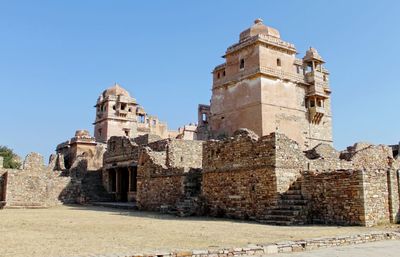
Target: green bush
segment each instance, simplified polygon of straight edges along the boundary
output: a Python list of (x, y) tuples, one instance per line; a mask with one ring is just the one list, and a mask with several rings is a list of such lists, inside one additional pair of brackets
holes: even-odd
[(13, 150), (5, 146), (0, 146), (0, 156), (4, 158), (3, 162), (3, 166), (4, 168), (19, 169), (21, 165), (21, 163), (17, 161), (18, 157), (13, 151)]

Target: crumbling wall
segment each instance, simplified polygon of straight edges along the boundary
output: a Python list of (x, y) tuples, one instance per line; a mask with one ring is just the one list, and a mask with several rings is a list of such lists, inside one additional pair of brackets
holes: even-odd
[(369, 226), (376, 225), (382, 223), (390, 223), (389, 197), (389, 191), (387, 177), (387, 171), (383, 170), (368, 170), (364, 172), (363, 183), (364, 181), (364, 193), (365, 215), (365, 225)]
[(275, 170), (277, 185), (277, 192), (282, 193), (286, 192), (289, 188), (301, 175), (301, 171), (307, 169), (307, 159), (297, 143), (289, 138), (282, 134), (274, 133), (269, 136), (274, 140), (275, 148)]
[(168, 165), (172, 167), (202, 168), (202, 157), (201, 159), (203, 149), (202, 147), (203, 141), (183, 140), (170, 140), (167, 151), (167, 157)]
[(7, 181), (6, 200), (6, 207), (48, 207), (60, 204), (59, 197), (64, 189), (70, 183), (71, 179), (70, 177), (61, 176), (61, 172), (55, 172), (44, 166), (43, 157), (36, 153), (31, 153), (26, 157), (21, 170), (14, 169), (0, 170), (0, 173), (6, 171), (8, 175)]
[(114, 163), (121, 162), (126, 162), (137, 161), (139, 157), (139, 153), (140, 149), (138, 144), (135, 143), (132, 139), (125, 137), (120, 137), (114, 136), (109, 139), (108, 143), (107, 150), (104, 155), (104, 166)]
[[(302, 193), (306, 196), (309, 201), (309, 221), (315, 223), (372, 226), (382, 223), (397, 222), (399, 217), (399, 188), (397, 172), (399, 165), (398, 160), (393, 159), (393, 154), (389, 147), (381, 145), (376, 146), (366, 143), (357, 143), (340, 154), (339, 158), (335, 152), (327, 153), (326, 150), (319, 149), (320, 153), (310, 151), (306, 154), (311, 159), (309, 171), (303, 171), (302, 186)], [(316, 155), (320, 155), (317, 159), (313, 159)], [(326, 160), (320, 156), (325, 155)]]
[(143, 135), (136, 137), (133, 139), (136, 144), (141, 145), (146, 145), (150, 143), (162, 140), (162, 139), (159, 135), (151, 134), (147, 134)]
[[(364, 199), (365, 209), (365, 225), (370, 226), (382, 223), (388, 223), (394, 219), (392, 218), (398, 216), (398, 203), (399, 199), (398, 190), (394, 189), (396, 187), (394, 178), (396, 172), (399, 168), (399, 162), (393, 158), (393, 153), (390, 147), (382, 145), (370, 145), (364, 144), (363, 146), (357, 145), (350, 149), (351, 160), (354, 166), (354, 168), (363, 170)], [(393, 207), (391, 211), (391, 206)]]
[(344, 170), (339, 170), (335, 171), (304, 171), (302, 174), (302, 194), (308, 201), (308, 222), (315, 224), (357, 225), (365, 225), (365, 219), (363, 181), (363, 176), (362, 171)]
[(242, 129), (235, 133), (234, 137), (223, 141), (209, 141), (204, 144), (203, 149), (203, 176), (202, 193), (208, 213), (213, 216), (224, 216), (234, 218), (244, 219), (251, 218), (256, 219), (262, 217), (266, 209), (277, 201), (277, 183), (274, 170), (275, 162), (275, 139), (271, 136), (267, 136), (260, 138), (252, 132), (247, 130)]
[(178, 200), (184, 196), (183, 184), (184, 180), (184, 173), (183, 168), (177, 169), (167, 167), (166, 162), (166, 153), (153, 151), (149, 148), (146, 148), (142, 151), (138, 168), (137, 185), (137, 193), (136, 198), (139, 208), (145, 210), (154, 210), (158, 211), (162, 205), (170, 205), (172, 206), (176, 204)]
[(139, 156), (137, 176), (137, 193), (136, 198), (139, 208), (146, 210), (160, 210), (161, 206), (174, 206), (187, 195), (187, 191), (197, 187), (187, 187), (188, 181), (187, 177), (194, 170), (201, 173), (202, 157), (202, 141), (192, 141), (167, 139), (154, 142), (142, 147)]

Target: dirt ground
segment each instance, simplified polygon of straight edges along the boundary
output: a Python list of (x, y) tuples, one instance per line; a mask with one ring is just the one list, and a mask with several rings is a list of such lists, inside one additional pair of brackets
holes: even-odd
[(372, 231), (383, 230), (383, 227), (373, 228), (353, 227), (317, 226), (281, 227), (275, 226), (270, 226), (249, 222), (200, 217), (178, 218), (172, 216), (146, 212), (116, 210), (100, 207), (62, 206), (57, 208), (47, 209), (10, 209), (0, 210), (0, 256), (4, 257), (29, 256), (33, 257), (64, 256), (82, 256), (106, 254), (121, 254), (126, 253), (163, 251), (179, 249), (197, 249), (231, 247), (240, 247), (252, 243), (269, 243), (281, 241), (352, 234)]

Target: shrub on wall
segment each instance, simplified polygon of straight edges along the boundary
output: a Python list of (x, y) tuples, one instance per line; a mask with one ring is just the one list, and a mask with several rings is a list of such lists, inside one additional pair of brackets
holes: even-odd
[(0, 156), (4, 158), (3, 162), (3, 166), (4, 168), (19, 169), (21, 165), (22, 164), (18, 161), (19, 157), (13, 152), (13, 150), (5, 146), (0, 146)]

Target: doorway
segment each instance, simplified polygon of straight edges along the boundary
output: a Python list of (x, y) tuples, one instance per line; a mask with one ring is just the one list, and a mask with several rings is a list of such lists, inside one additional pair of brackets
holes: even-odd
[(119, 174), (118, 179), (119, 186), (118, 195), (119, 201), (123, 202), (127, 202), (128, 200), (129, 182), (129, 173), (128, 168), (125, 167), (123, 168), (118, 169)]

